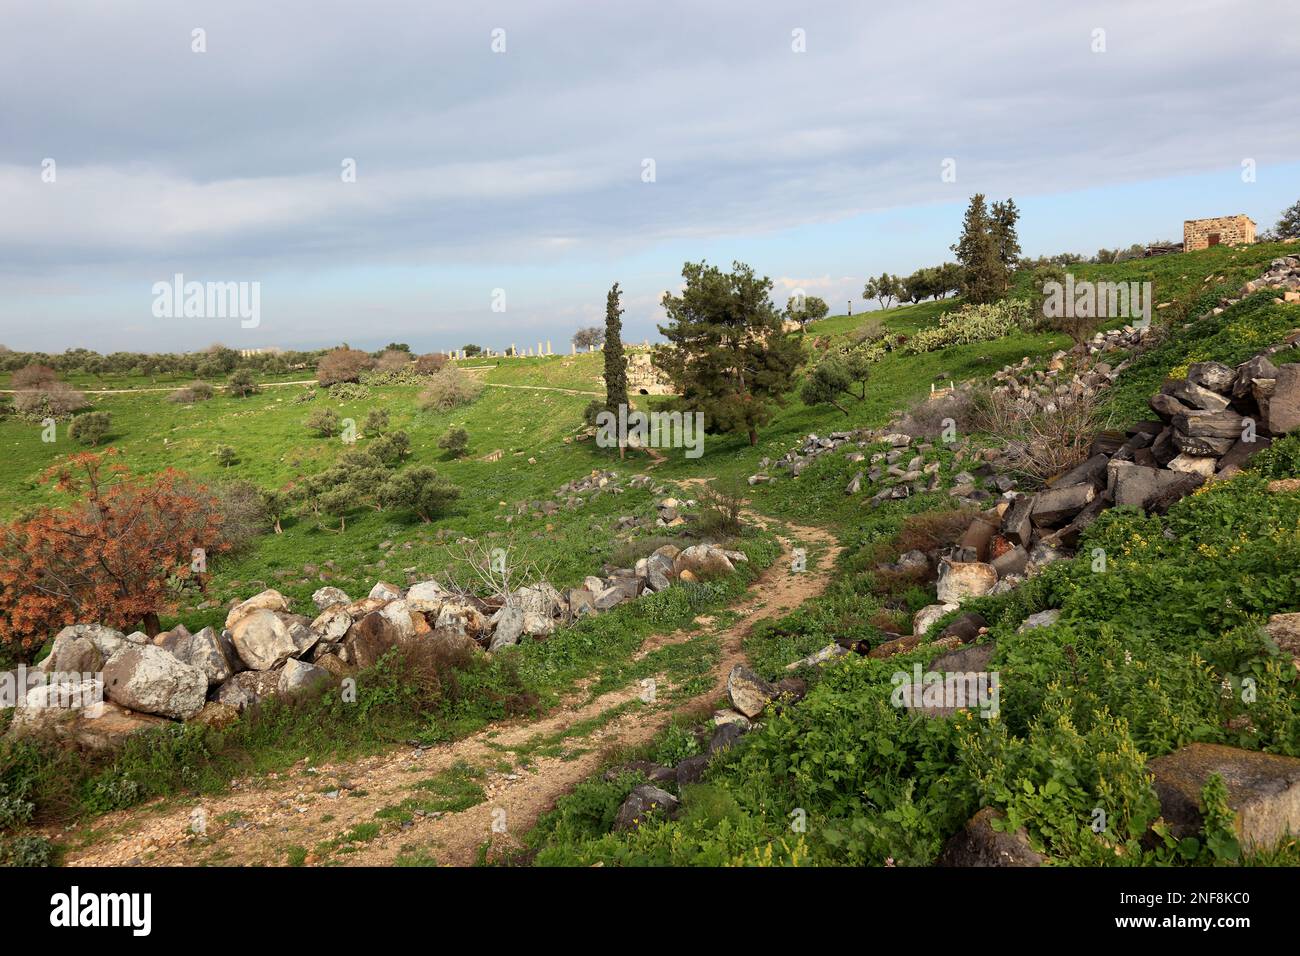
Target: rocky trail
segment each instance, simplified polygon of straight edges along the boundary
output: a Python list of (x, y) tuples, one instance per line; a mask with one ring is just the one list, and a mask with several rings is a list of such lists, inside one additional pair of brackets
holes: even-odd
[[(227, 794), (183, 803), (173, 800), (105, 815), (94, 822), (89, 841), (68, 851), (64, 863), (73, 866), (150, 865), (383, 865), (416, 860), (444, 865), (474, 865), (486, 848), (491, 854), (516, 848), (541, 815), (580, 782), (596, 773), (611, 752), (647, 743), (679, 713), (700, 711), (723, 696), (731, 667), (746, 660), (741, 643), (757, 622), (784, 615), (826, 588), (840, 548), (824, 529), (786, 525), (774, 527), (784, 554), (760, 576), (733, 609), (734, 623), (714, 633), (710, 616), (697, 617), (692, 628), (648, 637), (634, 657), (638, 660), (667, 645), (695, 641), (717, 641), (719, 654), (710, 691), (684, 699), (661, 674), (652, 701), (646, 703), (641, 680), (593, 698), (582, 685), (541, 719), (502, 721), (457, 742), (423, 748), (407, 746), (382, 755), (312, 767), (301, 763), (282, 773), (236, 781)], [(467, 786), (469, 795), (444, 812), (426, 809), (430, 788), (454, 779)], [(808, 569), (800, 574), (790, 571), (794, 548), (808, 549)], [(202, 835), (193, 832), (196, 815), (204, 822)], [(49, 835), (67, 841), (68, 833)]]

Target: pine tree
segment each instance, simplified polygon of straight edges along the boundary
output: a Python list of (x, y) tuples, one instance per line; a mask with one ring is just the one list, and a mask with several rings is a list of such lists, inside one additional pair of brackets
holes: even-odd
[(684, 289), (679, 297), (667, 292), (662, 299), (670, 324), (658, 327), (670, 344), (656, 353), (653, 363), (673, 382), (682, 411), (703, 413), (706, 432), (713, 434), (744, 432), (753, 446), (757, 444), (758, 428), (771, 421), (775, 406), (784, 404), (804, 355), (799, 340), (783, 334), (781, 316), (769, 298), (773, 285), (770, 279), (756, 277), (750, 267), (736, 261), (729, 275), (702, 262), (683, 265)]
[(971, 199), (965, 214), (962, 234), (957, 244), (951, 247), (963, 269), (962, 292), (969, 302), (980, 304), (995, 301), (1006, 289), (1006, 276), (999, 254), (998, 244), (994, 234), (993, 224), (986, 206), (984, 194), (976, 194)]
[(1014, 271), (1021, 254), (1016, 227), (1019, 217), (1019, 211), (1013, 199), (1010, 198), (1004, 202), (994, 202), (991, 207), (992, 228), (998, 251), (998, 258), (1002, 265), (1009, 285), (1010, 274)]
[(1285, 211), (1275, 227), (1274, 231), (1278, 239), (1300, 238), (1300, 201), (1298, 201)]
[(606, 387), (606, 408), (617, 416), (619, 407), (628, 405), (627, 376), (627, 366), (621, 334), (621, 317), (623, 311), (620, 306), (620, 290), (617, 281), (609, 291), (607, 297), (604, 344), (604, 376)]

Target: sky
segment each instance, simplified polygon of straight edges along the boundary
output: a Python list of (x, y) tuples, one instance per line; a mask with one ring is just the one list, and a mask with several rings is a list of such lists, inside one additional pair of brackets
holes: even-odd
[[(0, 1), (0, 344), (23, 350), (177, 351), (220, 342), (235, 348), (411, 345), (416, 351), (548, 342), (561, 352), (576, 328), (601, 323), (608, 286), (622, 284), (625, 339), (656, 338), (664, 291), (679, 289), (684, 261), (745, 262), (773, 280), (778, 305), (797, 289), (860, 312), (865, 278), (949, 260), (970, 194), (1016, 198), (1023, 251), (1032, 256), (1181, 238), (1183, 219), (1247, 213), (1264, 229), (1300, 197), (1300, 44), (1293, 0), (1160, 0), (1068, 3), (1045, 0), (779, 3), (765, 0), (653, 3), (280, 0), (87, 4), (82, 0)], [(167, 314), (154, 285), (181, 274), (186, 282), (257, 284), (256, 323), (235, 316)]]

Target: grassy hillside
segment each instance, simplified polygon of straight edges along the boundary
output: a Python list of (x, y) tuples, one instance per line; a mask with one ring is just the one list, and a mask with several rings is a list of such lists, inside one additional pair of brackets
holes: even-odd
[[(608, 836), (611, 815), (636, 780), (590, 781), (564, 802), (532, 837), (539, 863), (924, 863), (981, 803), (1001, 807), (1059, 862), (1209, 862), (1221, 849), (1185, 845), (1152, 851), (1136, 843), (1152, 806), (1142, 780), (1143, 761), (1189, 740), (1223, 741), (1279, 753), (1300, 754), (1300, 719), (1287, 671), (1254, 630), (1262, 615), (1294, 606), (1300, 509), (1295, 496), (1266, 492), (1266, 479), (1300, 472), (1295, 442), (1287, 442), (1251, 473), (1186, 500), (1161, 520), (1118, 509), (1092, 528), (1080, 553), (1102, 546), (1113, 557), (1107, 575), (1093, 574), (1086, 558), (1055, 566), (1011, 595), (977, 605), (992, 623), (1005, 685), (1002, 719), (930, 721), (900, 715), (889, 703), (890, 674), (926, 658), (924, 652), (883, 662), (854, 657), (814, 673), (808, 699), (770, 720), (710, 771), (681, 820)], [(813, 433), (882, 425), (941, 380), (981, 378), (1026, 356), (1036, 363), (1069, 343), (1061, 335), (1025, 333), (918, 355), (887, 354), (872, 370), (865, 400), (848, 402), (848, 414), (791, 397), (751, 448), (743, 436), (710, 436), (699, 460), (671, 451), (661, 465), (633, 453), (625, 461), (578, 438), (582, 409), (600, 388), (601, 354), (458, 362), (488, 386), (473, 404), (442, 414), (419, 410), (417, 385), (372, 385), (364, 399), (295, 401), (302, 386), (271, 387), (252, 397), (175, 405), (161, 393), (93, 396), (93, 404), (114, 416), (109, 442), (139, 472), (175, 467), (206, 479), (240, 478), (276, 488), (327, 468), (348, 450), (340, 440), (311, 437), (302, 420), (326, 403), (360, 423), (376, 407), (411, 438), (410, 464), (433, 464), (463, 490), (451, 513), (428, 525), (405, 513), (357, 509), (341, 533), (334, 522), (294, 516), (243, 555), (216, 558), (207, 594), (181, 594), (163, 623), (220, 624), (226, 603), (274, 585), (302, 612), (325, 580), (359, 597), (378, 579), (444, 575), (457, 563), (456, 538), (490, 539), (548, 565), (551, 581), (562, 588), (629, 554), (617, 518), (654, 513), (651, 490), (585, 496), (583, 506), (540, 516), (522, 502), (553, 499), (560, 485), (601, 469), (650, 474), (661, 483), (709, 477), (742, 488), (758, 513), (832, 529), (846, 547), (833, 589), (792, 614), (753, 631), (745, 650), (765, 676), (837, 638), (876, 640), (934, 599), (932, 590), (880, 574), (876, 569), (954, 506), (944, 492), (871, 507), (843, 490), (857, 466), (837, 455), (820, 458), (799, 478), (748, 488), (742, 480)], [(367, 707), (336, 712), (325, 704), (276, 708), (223, 734), (190, 727), (95, 766), (44, 765), (29, 751), (6, 753), (3, 772), (64, 814), (94, 812), (181, 790), (219, 788), (240, 768), (273, 769), (294, 760), (377, 750), (403, 739), (446, 740), (503, 715), (534, 712), (582, 677), (615, 682), (665, 668), (696, 689), (718, 651), (707, 641), (667, 647), (637, 664), (629, 656), (646, 634), (688, 624), (698, 613), (736, 599), (745, 581), (671, 590), (472, 669), (450, 698), (414, 699), (396, 671), (367, 685)], [(1182, 320), (1205, 311), (1289, 246), (1257, 246), (1074, 269), (1081, 278), (1152, 282), (1171, 329), (1106, 398), (1117, 419), (1143, 417), (1145, 398), (1169, 374), (1203, 357), (1237, 362), (1300, 324), (1300, 308), (1257, 295), (1186, 330)], [(0, 508), (7, 517), (60, 499), (37, 478), (73, 448), (66, 439), (42, 444), (38, 425), (0, 419)], [(903, 335), (931, 326), (957, 299), (823, 320), (809, 328), (804, 344), (841, 339), (868, 321)], [(1216, 689), (1248, 675), (1257, 681), (1259, 701), (1244, 713)], [(436, 442), (452, 426), (468, 429), (472, 456), (446, 461)], [(755, 572), (776, 557), (770, 535), (752, 533), (742, 542)], [(1051, 606), (1064, 612), (1057, 626), (1020, 635), (1015, 630), (1028, 614)], [(1105, 806), (1114, 826), (1100, 842), (1086, 828), (1095, 806)], [(694, 740), (679, 727), (657, 745), (684, 756)], [(809, 816), (807, 833), (791, 833), (788, 814), (798, 807)], [(237, 464), (223, 469), (214, 452), (222, 444), (234, 448)], [(945, 481), (959, 468), (946, 451), (937, 451)]]

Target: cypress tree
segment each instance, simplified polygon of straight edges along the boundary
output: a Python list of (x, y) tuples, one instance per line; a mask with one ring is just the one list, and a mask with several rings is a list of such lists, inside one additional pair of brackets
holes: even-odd
[(619, 406), (628, 404), (627, 377), (627, 367), (621, 335), (621, 317), (623, 311), (620, 306), (620, 290), (617, 281), (611, 288), (607, 296), (604, 348), (604, 376), (606, 387), (606, 408), (617, 415)]

